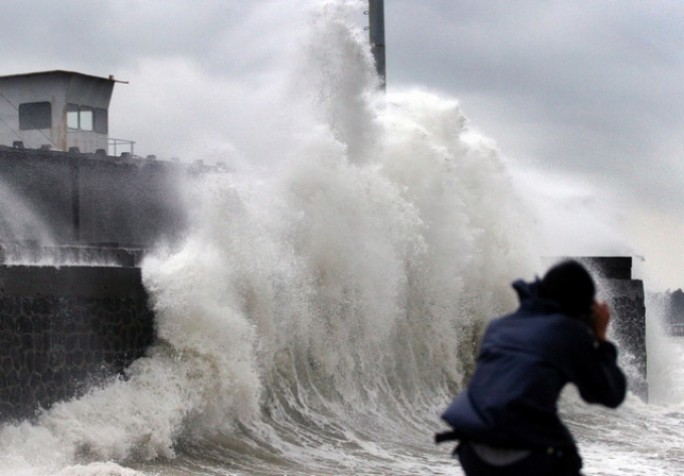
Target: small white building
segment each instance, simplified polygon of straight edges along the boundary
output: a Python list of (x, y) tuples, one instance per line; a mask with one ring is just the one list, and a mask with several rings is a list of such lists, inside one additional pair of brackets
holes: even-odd
[(104, 78), (73, 72), (57, 70), (5, 76), (0, 76), (0, 145), (16, 146), (35, 149), (42, 148), (64, 151), (76, 148), (83, 153), (94, 153), (98, 151), (108, 151), (109, 139), (108, 132), (108, 111), (115, 81), (112, 77)]

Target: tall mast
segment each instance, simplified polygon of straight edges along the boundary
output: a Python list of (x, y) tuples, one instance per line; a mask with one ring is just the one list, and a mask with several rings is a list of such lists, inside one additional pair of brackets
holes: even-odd
[(372, 52), (375, 62), (376, 70), (381, 82), (381, 88), (384, 90), (386, 86), (386, 64), (384, 16), (384, 0), (369, 0), (369, 38)]

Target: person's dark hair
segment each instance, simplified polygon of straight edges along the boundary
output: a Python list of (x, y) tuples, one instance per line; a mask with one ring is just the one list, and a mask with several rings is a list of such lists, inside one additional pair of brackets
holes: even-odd
[(556, 301), (560, 306), (562, 311), (574, 317), (580, 317), (590, 313), (596, 291), (594, 282), (590, 274), (582, 264), (573, 260), (566, 260), (549, 269), (540, 282), (539, 291), (539, 296)]

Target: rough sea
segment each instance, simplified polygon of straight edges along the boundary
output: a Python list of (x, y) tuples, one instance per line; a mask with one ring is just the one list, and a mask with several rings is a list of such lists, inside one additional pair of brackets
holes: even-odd
[[(545, 213), (492, 142), (472, 129), (457, 100), (419, 89), (380, 93), (361, 20), (363, 2), (328, 1), (311, 14), (301, 49), (276, 100), (269, 104), (270, 127), (252, 132), (261, 157), (224, 157), (228, 170), (201, 177), (180, 192), (189, 198), (192, 225), (181, 243), (158, 247), (142, 262), (143, 280), (154, 305), (158, 342), (128, 369), (126, 378), (113, 380), (78, 399), (59, 403), (33, 421), (0, 426), (0, 475), (116, 476), (303, 475), (462, 475), (449, 446), (434, 446), (433, 433), (446, 429), (438, 417), (472, 369), (481, 330), (488, 320), (517, 306), (510, 284), (516, 278), (530, 279), (544, 271), (539, 260), (549, 235), (538, 230)], [(648, 404), (631, 394), (617, 411), (584, 404), (571, 387), (563, 395), (560, 410), (579, 443), (588, 476), (675, 476), (684, 474), (684, 341), (663, 335), (658, 308), (647, 307), (651, 398)]]

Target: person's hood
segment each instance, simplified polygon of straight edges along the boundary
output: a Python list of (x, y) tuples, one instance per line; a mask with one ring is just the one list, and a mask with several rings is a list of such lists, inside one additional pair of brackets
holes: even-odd
[(520, 302), (520, 308), (524, 311), (530, 311), (550, 313), (559, 312), (561, 311), (561, 305), (554, 300), (547, 298), (540, 297), (539, 292), (540, 282), (539, 278), (535, 278), (535, 280), (531, 282), (526, 282), (522, 280), (517, 280), (511, 284), (516, 292)]

